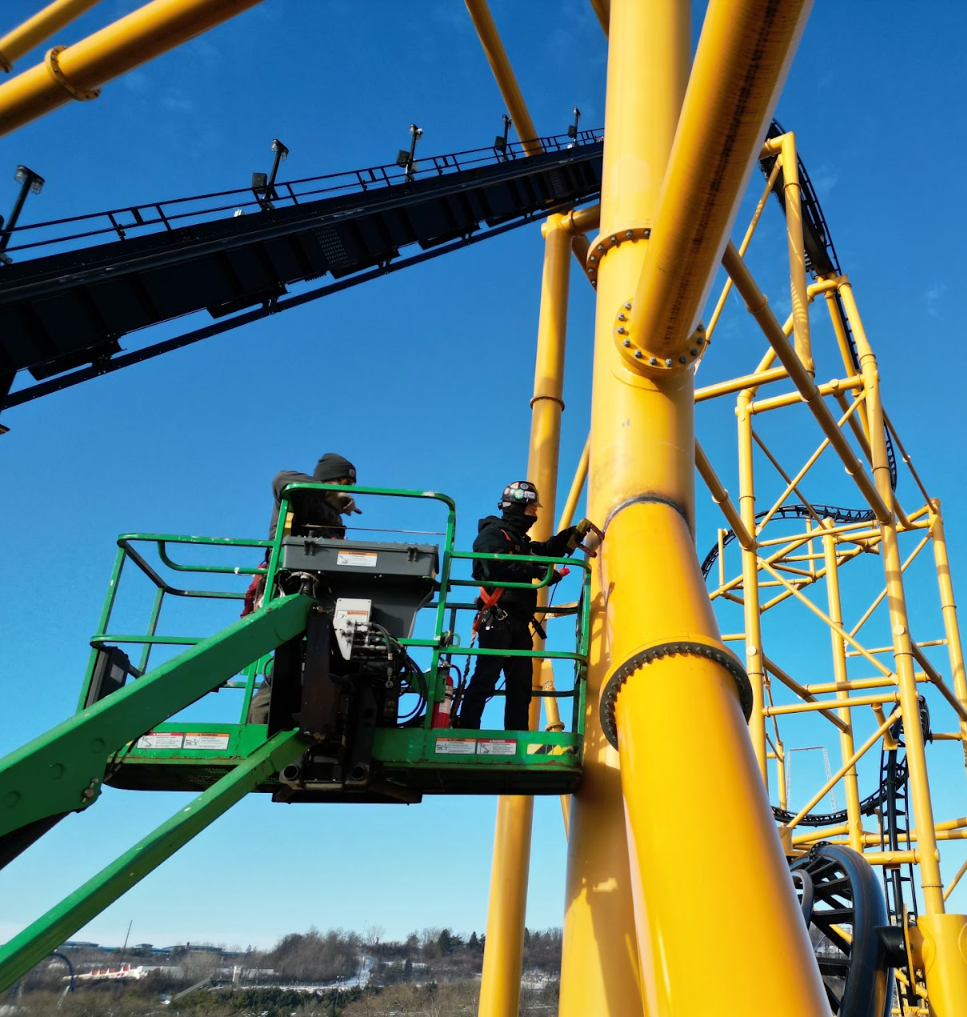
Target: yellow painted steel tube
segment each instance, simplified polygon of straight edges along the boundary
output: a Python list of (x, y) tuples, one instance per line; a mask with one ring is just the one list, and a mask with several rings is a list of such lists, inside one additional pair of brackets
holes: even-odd
[[(672, 371), (689, 366), (690, 337), (709, 290), (733, 222), (811, 6), (811, 0), (788, 0), (782, 4), (761, 0), (713, 0), (709, 4), (654, 225), (649, 253), (636, 287), (630, 323), (630, 338), (661, 358), (673, 359)], [(649, 47), (649, 59), (656, 59), (655, 47)], [(678, 357), (686, 356), (686, 365), (679, 365)], [(650, 370), (646, 358), (642, 372)]]
[(810, 375), (814, 375), (815, 369), (812, 354), (809, 318), (809, 299), (807, 293), (807, 283), (798, 161), (794, 132), (788, 132), (780, 139), (783, 176), (791, 287), (792, 311), (794, 322), (795, 349), (804, 367)]
[[(711, 911), (751, 910), (765, 983), (757, 989), (778, 1017), (825, 1011), (825, 997), (740, 710), (735, 680), (722, 665), (701, 656), (670, 656), (635, 669), (617, 693), (615, 714), (627, 832), (614, 821), (616, 809), (607, 784), (608, 752), (595, 710), (588, 713), (585, 778), (572, 807), (561, 1017), (642, 1013), (600, 973), (604, 951), (613, 968), (627, 963), (622, 952), (637, 941), (646, 1011), (649, 1016), (715, 1014), (723, 999), (744, 994), (743, 949), (736, 943), (718, 943), (715, 952), (703, 949), (701, 930), (716, 924)], [(599, 263), (589, 496), (591, 517), (608, 523), (595, 578), (589, 698), (637, 651), (670, 640), (695, 639), (723, 649), (698, 565), (691, 528), (694, 517), (694, 397), (691, 371), (645, 379), (629, 368), (613, 338), (615, 319), (641, 274), (643, 243), (612, 247)], [(664, 95), (673, 56), (687, 66), (687, 4), (612, 0), (601, 233), (619, 235), (650, 222), (653, 173), (660, 168), (658, 141), (644, 101)], [(740, 846), (729, 886), (712, 874), (702, 838), (668, 834), (691, 828), (693, 800), (710, 795), (718, 801), (732, 843)], [(615, 943), (616, 909), (627, 889), (616, 863), (608, 870), (597, 859), (627, 836), (636, 931)], [(673, 9), (682, 21), (673, 37), (665, 20)], [(677, 720), (688, 717), (689, 739), (683, 738)], [(661, 75), (660, 89), (649, 89), (649, 75)], [(592, 927), (580, 938), (573, 933), (581, 924)], [(640, 59), (645, 44), (651, 59)]]
[(538, 155), (543, 149), (498, 32), (486, 0), (464, 0), (488, 61), (526, 156)]
[(787, 378), (788, 374), (783, 366), (763, 371), (712, 384), (696, 390), (695, 395), (696, 403), (719, 397), (726, 394), (732, 394), (752, 385), (758, 386)]
[[(839, 717), (847, 726), (846, 730), (841, 729), (839, 734), (842, 758), (844, 762), (852, 756), (855, 748), (854, 743), (851, 711), (849, 706), (850, 692), (845, 640), (834, 630), (830, 630), (834, 677), (837, 687), (837, 697), (846, 704), (838, 710)], [(827, 531), (823, 537), (823, 545), (827, 575), (827, 592), (830, 618), (839, 626), (843, 626), (843, 617), (835, 537)], [(857, 772), (855, 766), (848, 769), (844, 776), (849, 843), (854, 850), (862, 851), (862, 819)], [(832, 524), (832, 520), (824, 520), (824, 524)]]
[[(735, 693), (734, 681), (721, 667), (705, 659), (678, 656), (662, 663), (660, 676), (652, 663), (622, 689), (616, 708), (622, 780), (625, 787), (628, 826), (635, 867), (636, 916), (643, 957), (650, 956), (653, 963), (642, 971), (647, 1014), (666, 1017), (710, 1015), (721, 1011), (722, 1002), (741, 992), (743, 959), (748, 960), (748, 944), (739, 937), (718, 937), (714, 952), (702, 944), (702, 930), (716, 925), (724, 909), (738, 908), (743, 898), (756, 934), (757, 969), (755, 994), (771, 1017), (824, 1013), (824, 994), (795, 898), (788, 889), (788, 871)], [(701, 836), (677, 836), (678, 820), (695, 800), (716, 801), (716, 842), (735, 846), (731, 859), (740, 866), (734, 885), (710, 872), (707, 841)], [(668, 718), (687, 716), (690, 752), (669, 759), (668, 744), (672, 737), (682, 738)], [(683, 689), (692, 690), (686, 714), (683, 709)], [(648, 784), (645, 794), (634, 790), (636, 782)], [(701, 760), (692, 759), (700, 745)]]
[(0, 85), (0, 135), (7, 133), (75, 99), (95, 98), (102, 84), (201, 34), (209, 29), (257, 4), (261, 0), (155, 0), (94, 34), (58, 52), (52, 50), (45, 61)]
[(788, 341), (767, 301), (732, 244), (728, 244), (722, 262), (735, 283), (737, 292), (743, 297), (751, 314), (756, 318), (803, 399), (809, 406), (827, 437), (880, 522), (889, 519), (892, 514), (877, 488), (866, 473), (822, 398), (819, 390), (802, 365)]
[[(642, 1017), (639, 956), (632, 899), (632, 884), (617, 753), (603, 734), (598, 709), (600, 692), (611, 666), (613, 626), (604, 600), (609, 589), (599, 567), (593, 573), (583, 779), (571, 802), (559, 1017)], [(611, 0), (600, 230), (606, 235), (651, 226), (687, 82), (690, 50), (690, 8), (688, 0)], [(671, 387), (671, 393), (637, 388), (638, 379), (622, 365), (611, 336), (616, 310), (632, 291), (640, 272), (647, 241), (615, 245), (601, 260), (597, 293), (588, 514), (603, 529), (613, 511), (627, 499), (635, 499), (664, 465), (677, 476), (675, 497), (693, 510), (693, 395), (690, 375)], [(599, 566), (614, 541), (616, 553), (636, 556), (642, 548), (610, 528), (598, 559)], [(649, 421), (642, 409), (642, 400), (668, 406), (667, 421)]]
[[(967, 916), (956, 914), (925, 914), (918, 918), (917, 925), (924, 938), (922, 949), (926, 984), (929, 997), (930, 1013), (936, 1017), (960, 1017), (967, 1012)], [(924, 855), (918, 851), (922, 865)]]
[(755, 541), (732, 502), (727, 491), (722, 484), (699, 442), (695, 441), (695, 453), (696, 467), (709, 489), (713, 502), (719, 506), (742, 548), (755, 551)]
[[(946, 640), (955, 695), (963, 706), (967, 706), (967, 677), (961, 636), (954, 594), (944, 528), (939, 499), (934, 501), (930, 518), (932, 539)], [(967, 725), (961, 719), (960, 730), (967, 764)]]
[[(563, 216), (550, 216), (544, 228), (545, 250), (537, 344), (527, 478), (538, 486), (544, 508), (533, 529), (535, 540), (547, 539), (552, 533), (558, 471), (568, 297), (571, 250), (571, 237)], [(530, 796), (501, 796), (498, 801), (488, 918), (479, 1007), (479, 1017), (498, 1017), (518, 1013), (534, 801)], [(533, 699), (531, 709), (531, 729), (539, 725), (541, 698)], [(541, 660), (534, 659), (534, 685), (540, 689)]]
[[(771, 192), (781, 166), (780, 160), (776, 160), (768, 178), (742, 241), (739, 246), (739, 254), (744, 257)], [(710, 342), (732, 287), (732, 280), (727, 278), (712, 314), (706, 327), (706, 337)]]
[[(934, 830), (934, 821), (919, 712), (917, 684), (895, 521), (892, 512), (885, 518), (879, 518), (882, 538), (881, 549), (888, 593), (887, 602), (893, 633), (895, 666), (903, 713), (913, 813), (923, 852), (919, 868), (926, 915), (940, 915), (944, 913), (943, 889)], [(880, 495), (888, 505), (892, 505), (892, 491), (876, 360), (866, 335), (850, 285), (844, 278), (840, 282), (839, 290), (848, 319), (851, 323), (866, 394), (866, 406), (873, 459), (873, 474)]]
[[(766, 740), (765, 695), (768, 679), (764, 663), (760, 605), (759, 574), (757, 548), (754, 539), (751, 544), (741, 548), (742, 563), (744, 614), (746, 637), (746, 670), (752, 686), (753, 705), (749, 725), (749, 733), (764, 787), (768, 788), (768, 766), (766, 756)], [(747, 390), (740, 393), (737, 399), (736, 413), (738, 430), (739, 499), (740, 511), (746, 531), (754, 536), (757, 530), (753, 461), (752, 419), (750, 411), (751, 393)]]
[(0, 38), (0, 70), (7, 72), (12, 71), (12, 63), (49, 38), (55, 33), (94, 6), (100, 0), (56, 0), (35, 15), (7, 34)]

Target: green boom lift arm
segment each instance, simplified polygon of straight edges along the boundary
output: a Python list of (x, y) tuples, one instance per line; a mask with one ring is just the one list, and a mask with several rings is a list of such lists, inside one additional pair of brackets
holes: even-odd
[(110, 758), (152, 728), (215, 689), (254, 660), (304, 632), (312, 599), (299, 593), (273, 601), (79, 713), (0, 760), (0, 865), (14, 856), (65, 814), (89, 807), (98, 797)]

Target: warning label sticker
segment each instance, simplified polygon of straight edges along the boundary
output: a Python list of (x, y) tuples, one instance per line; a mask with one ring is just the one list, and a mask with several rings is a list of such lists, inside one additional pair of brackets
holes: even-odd
[(337, 565), (345, 566), (369, 568), (375, 568), (377, 565), (378, 556), (376, 552), (341, 551), (337, 553)]
[(158, 732), (152, 731), (138, 739), (135, 747), (145, 749), (177, 749), (182, 748), (185, 737), (184, 733), (172, 732)]
[(227, 749), (229, 742), (229, 733), (213, 733), (209, 732), (193, 733), (185, 733), (184, 740), (184, 748), (201, 749)]
[(474, 739), (442, 739), (437, 739), (435, 751), (438, 754), (475, 754), (477, 743)]
[(477, 754), (484, 755), (507, 755), (511, 756), (516, 754), (517, 746), (517, 742), (513, 740), (479, 740), (477, 747)]

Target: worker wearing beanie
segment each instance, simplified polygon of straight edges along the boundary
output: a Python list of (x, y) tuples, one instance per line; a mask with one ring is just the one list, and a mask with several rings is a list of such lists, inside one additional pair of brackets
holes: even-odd
[[(303, 491), (290, 493), (289, 504), (293, 512), (292, 533), (309, 533), (329, 539), (343, 539), (347, 530), (340, 516), (360, 512), (351, 496), (337, 491)], [(277, 532), (283, 492), (287, 485), (295, 483), (323, 483), (350, 486), (356, 483), (356, 470), (352, 463), (340, 455), (329, 452), (320, 458), (311, 476), (297, 471), (280, 471), (271, 482), (274, 501), (268, 538), (274, 540)], [(263, 723), (267, 722), (271, 692), (271, 675), (267, 671), (264, 683), (252, 699), (248, 717), (250, 723)], [(246, 594), (242, 618), (253, 611), (264, 589), (264, 576), (255, 576)], [(267, 550), (265, 562), (270, 554)]]
[[(339, 492), (304, 491), (293, 493), (290, 504), (294, 511), (293, 529), (308, 525), (319, 531), (318, 535), (339, 540), (345, 537), (345, 528), (339, 514), (349, 514), (356, 510), (354, 504), (348, 512), (342, 510), (352, 498)], [(329, 452), (320, 458), (311, 476), (297, 471), (287, 470), (277, 473), (272, 483), (274, 502), (268, 538), (275, 540), (283, 489), (290, 483), (320, 483), (354, 485), (356, 481), (356, 470), (352, 463), (340, 455)]]

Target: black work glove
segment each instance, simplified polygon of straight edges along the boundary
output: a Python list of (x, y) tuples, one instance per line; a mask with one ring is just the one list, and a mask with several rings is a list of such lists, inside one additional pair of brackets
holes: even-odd
[(569, 533), (567, 548), (568, 554), (572, 554), (583, 541), (585, 537), (591, 529), (591, 520), (584, 518), (577, 524), (569, 528), (567, 532)]

